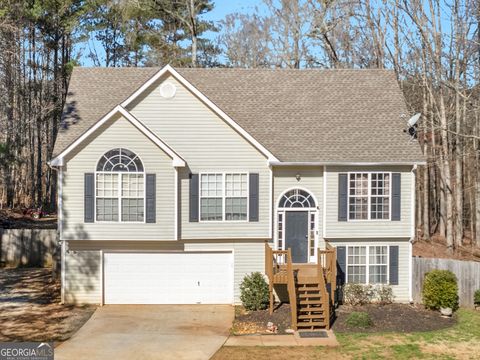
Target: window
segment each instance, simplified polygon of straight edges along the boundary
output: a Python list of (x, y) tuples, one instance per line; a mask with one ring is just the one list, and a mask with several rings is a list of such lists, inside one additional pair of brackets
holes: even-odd
[(348, 266), (347, 270), (348, 276), (347, 282), (352, 283), (366, 283), (366, 247), (358, 246), (353, 247), (348, 247), (348, 257), (347, 262)]
[(279, 208), (315, 208), (315, 202), (312, 196), (306, 191), (299, 189), (294, 189), (285, 193), (282, 197), (279, 202)]
[(284, 216), (283, 212), (279, 212), (278, 215), (278, 235), (277, 233), (278, 239), (278, 248), (279, 250), (283, 249), (283, 243), (284, 225)]
[(99, 160), (96, 170), (96, 221), (127, 222), (144, 222), (144, 195), (145, 189), (143, 164), (136, 154), (126, 149), (118, 148), (109, 151)]
[(246, 221), (248, 209), (248, 173), (209, 173), (200, 175), (200, 219), (203, 221)]
[(347, 283), (372, 284), (388, 284), (388, 246), (349, 246), (347, 249)]
[(226, 188), (225, 201), (225, 220), (247, 220), (247, 212), (248, 190), (248, 178), (247, 174), (226, 174), (225, 177)]
[(387, 284), (387, 262), (388, 261), (387, 257), (388, 246), (369, 246), (369, 283), (380, 284)]
[(388, 220), (390, 217), (390, 191), (391, 181), (390, 183), (391, 173), (349, 173), (349, 189), (348, 193), (349, 205), (349, 220)]

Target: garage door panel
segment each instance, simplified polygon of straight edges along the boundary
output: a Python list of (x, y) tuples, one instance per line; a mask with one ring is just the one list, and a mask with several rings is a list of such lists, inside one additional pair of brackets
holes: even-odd
[(233, 253), (104, 253), (104, 273), (105, 303), (110, 304), (193, 304), (197, 303), (212, 304), (233, 304)]

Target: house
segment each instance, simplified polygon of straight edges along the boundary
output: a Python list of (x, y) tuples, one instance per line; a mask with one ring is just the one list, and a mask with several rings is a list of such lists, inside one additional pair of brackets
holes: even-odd
[(64, 111), (62, 128), (58, 136), (51, 165), (58, 170), (59, 235), (62, 245), (62, 300), (68, 302), (118, 304), (152, 304), (239, 303), (239, 285), (246, 274), (256, 271), (265, 272), (273, 251), (290, 251), (290, 263), (315, 265), (323, 251), (335, 249), (339, 283), (391, 284), (397, 301), (408, 302), (411, 298), (412, 247), (410, 241), (414, 236), (415, 169), (425, 161), (418, 145), (404, 133), (407, 109), (393, 72), (384, 70), (183, 69), (167, 66), (160, 68), (74, 68)]

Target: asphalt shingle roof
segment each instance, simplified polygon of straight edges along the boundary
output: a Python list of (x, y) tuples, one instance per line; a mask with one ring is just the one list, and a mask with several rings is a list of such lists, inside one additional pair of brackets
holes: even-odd
[[(386, 70), (313, 70), (259, 69), (202, 69), (178, 68), (177, 71), (279, 159), (286, 162), (409, 162), (424, 161), (418, 142), (411, 142), (403, 131), (408, 115), (404, 99), (393, 72)], [(72, 75), (63, 116), (64, 127), (60, 130), (53, 154), (58, 154), (113, 108), (124, 100), (156, 73), (160, 68), (75, 68)]]

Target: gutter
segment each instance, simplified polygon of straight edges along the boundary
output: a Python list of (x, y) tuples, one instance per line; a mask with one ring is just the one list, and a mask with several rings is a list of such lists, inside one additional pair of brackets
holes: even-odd
[(415, 222), (416, 216), (415, 212), (416, 208), (416, 172), (418, 167), (418, 163), (414, 163), (411, 172), (411, 230), (409, 242), (409, 299), (410, 303), (413, 303), (413, 243), (416, 237), (416, 226)]
[(63, 169), (61, 165), (60, 166), (52, 163), (51, 161), (46, 162), (50, 168), (58, 173), (57, 182), (57, 188), (58, 190), (57, 194), (58, 198), (57, 203), (57, 222), (58, 242), (61, 247), (61, 304), (65, 304), (65, 286), (66, 282), (65, 269), (66, 261), (65, 257), (66, 251), (66, 241), (61, 239), (62, 234), (63, 230), (63, 218), (62, 214), (63, 204)]
[(408, 162), (292, 162), (272, 161), (268, 161), (269, 166), (404, 166), (413, 165), (415, 170), (417, 167), (417, 165), (426, 165), (426, 161)]

